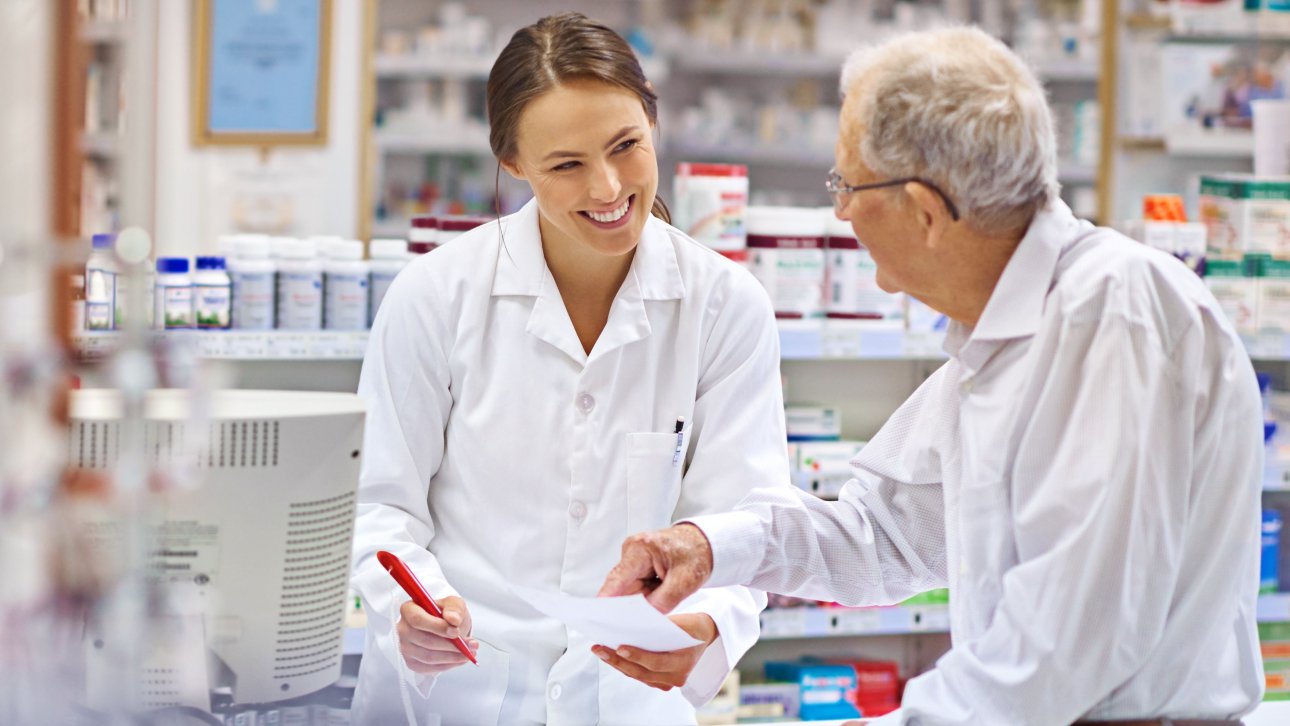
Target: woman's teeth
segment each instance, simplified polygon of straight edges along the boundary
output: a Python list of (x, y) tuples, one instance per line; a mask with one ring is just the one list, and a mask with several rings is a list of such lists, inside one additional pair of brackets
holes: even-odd
[(603, 223), (611, 223), (616, 221), (626, 214), (630, 206), (630, 198), (628, 198), (620, 207), (610, 212), (605, 213), (593, 212), (586, 212), (587, 215), (594, 220)]

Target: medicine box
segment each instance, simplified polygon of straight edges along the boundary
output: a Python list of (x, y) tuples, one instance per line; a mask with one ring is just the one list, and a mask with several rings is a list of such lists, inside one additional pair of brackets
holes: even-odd
[(810, 405), (790, 405), (785, 407), (786, 424), (788, 441), (793, 442), (818, 441), (837, 441), (841, 435), (840, 411), (833, 407)]
[(738, 719), (740, 723), (781, 721), (785, 719), (800, 718), (800, 687), (795, 683), (780, 683), (742, 683), (739, 690)]
[(800, 709), (798, 717), (803, 720), (820, 720), (853, 718), (861, 715), (854, 705), (857, 680), (855, 669), (848, 665), (794, 662), (766, 662), (765, 675), (770, 680), (797, 684), (799, 689)]
[(713, 726), (736, 723), (740, 697), (740, 671), (732, 670), (726, 677), (716, 695), (707, 703), (696, 708), (696, 717), (697, 723), (703, 726)]
[(793, 480), (796, 486), (824, 498), (836, 498), (844, 484), (853, 478), (851, 462), (866, 443), (861, 441), (810, 441), (793, 444), (790, 453), (790, 460), (793, 470)]
[(1290, 701), (1290, 623), (1280, 622), (1278, 623), (1260, 623), (1258, 627), (1261, 653), (1263, 661), (1266, 683), (1265, 701)]
[(898, 664), (892, 661), (838, 660), (836, 663), (850, 667), (855, 671), (857, 678), (857, 686), (854, 704), (864, 717), (873, 717), (880, 716), (900, 708), (900, 681)]
[(1202, 175), (1200, 183), (1200, 220), (1207, 227), (1209, 255), (1238, 260), (1246, 252), (1263, 252), (1281, 258), (1290, 258), (1290, 178), (1233, 175)]

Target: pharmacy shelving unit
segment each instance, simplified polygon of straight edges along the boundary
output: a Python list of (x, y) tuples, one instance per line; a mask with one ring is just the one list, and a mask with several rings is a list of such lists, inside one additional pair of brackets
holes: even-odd
[[(1111, 94), (1103, 104), (1103, 136), (1116, 142), (1104, 146), (1109, 157), (1103, 164), (1107, 175), (1099, 204), (1111, 211), (1111, 221), (1139, 218), (1141, 210), (1134, 206), (1144, 193), (1175, 193), (1183, 195), (1190, 205), (1195, 202), (1197, 177), (1202, 173), (1250, 172), (1253, 168), (1253, 139), (1249, 130), (1199, 129), (1188, 131), (1164, 128), (1163, 120), (1157, 121), (1157, 135), (1142, 136), (1142, 129), (1133, 126), (1131, 100), (1143, 92), (1141, 85), (1150, 84), (1151, 76), (1135, 76), (1133, 65), (1143, 61), (1132, 52), (1132, 46), (1160, 47), (1166, 44), (1234, 44), (1254, 48), (1290, 48), (1290, 32), (1270, 27), (1251, 14), (1245, 27), (1223, 29), (1205, 18), (1206, 6), (1198, 3), (1195, 15), (1179, 7), (1170, 15), (1130, 12), (1127, 0), (1103, 0), (1105, 27), (1115, 27), (1117, 32), (1103, 34), (1103, 50), (1117, 93)], [(1118, 107), (1123, 104), (1129, 109), (1122, 113)]]
[[(750, 87), (766, 83), (786, 83), (799, 80), (814, 80), (826, 94), (835, 94), (838, 75), (846, 57), (840, 54), (802, 52), (781, 54), (746, 51), (720, 51), (694, 46), (686, 46), (664, 53), (671, 68), (671, 82), (665, 96), (692, 97), (696, 95), (696, 84), (708, 83), (724, 86)], [(831, 143), (819, 148), (791, 145), (735, 145), (699, 143), (666, 134), (660, 148), (660, 171), (665, 175), (680, 161), (727, 162), (748, 164), (754, 193), (758, 191), (762, 180), (769, 180), (772, 190), (792, 186), (822, 205), (828, 202), (822, 191), (822, 174), (835, 162)], [(1034, 67), (1055, 101), (1072, 102), (1095, 98), (1104, 73), (1099, 61), (1072, 58), (1036, 62)], [(1079, 163), (1063, 159), (1058, 178), (1065, 187), (1073, 192), (1096, 187), (1102, 177), (1100, 166), (1104, 155), (1099, 147), (1097, 159)]]
[(120, 215), (121, 165), (119, 161), (119, 130), (116, 126), (121, 117), (118, 101), (126, 96), (122, 86), (125, 70), (125, 54), (128, 36), (125, 18), (100, 19), (83, 16), (76, 3), (61, 2), (56, 4), (55, 25), (56, 46), (65, 50), (54, 57), (53, 157), (52, 232), (63, 238), (88, 237), (90, 233), (116, 231), (108, 228)]

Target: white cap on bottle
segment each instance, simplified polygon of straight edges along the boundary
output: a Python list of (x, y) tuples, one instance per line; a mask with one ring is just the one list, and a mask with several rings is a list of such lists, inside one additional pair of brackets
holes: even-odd
[(379, 238), (371, 240), (370, 245), (370, 255), (372, 258), (395, 259), (401, 259), (407, 256), (407, 252), (408, 246), (406, 240), (400, 239)]
[(330, 259), (337, 260), (363, 260), (363, 243), (358, 240), (354, 240), (334, 239), (328, 245)]

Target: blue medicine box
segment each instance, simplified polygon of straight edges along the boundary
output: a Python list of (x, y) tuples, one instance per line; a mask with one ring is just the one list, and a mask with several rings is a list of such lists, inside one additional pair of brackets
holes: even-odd
[(861, 716), (854, 704), (857, 685), (857, 677), (854, 669), (847, 665), (795, 662), (766, 662), (765, 675), (768, 680), (796, 683), (800, 690), (800, 720), (827, 720), (853, 718)]

